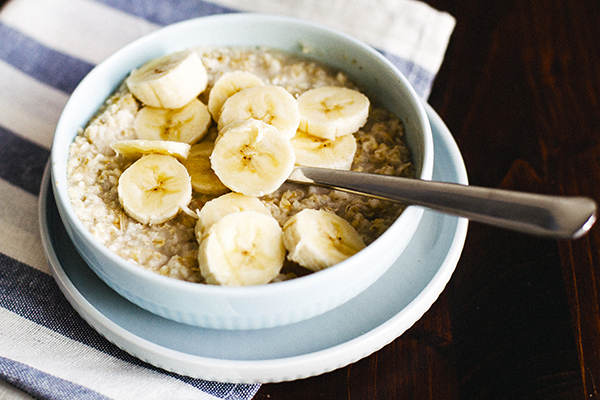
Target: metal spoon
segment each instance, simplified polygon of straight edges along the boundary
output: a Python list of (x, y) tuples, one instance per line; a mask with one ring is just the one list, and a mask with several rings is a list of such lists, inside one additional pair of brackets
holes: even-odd
[(422, 206), (445, 213), (467, 218), (471, 220), (534, 235), (563, 239), (573, 239), (584, 235), (592, 226), (596, 219), (597, 205), (591, 198), (581, 197), (552, 196), (470, 186), (450, 183), (429, 181), (376, 174), (309, 167), (295, 167), (287, 182), (320, 186), (382, 199)]

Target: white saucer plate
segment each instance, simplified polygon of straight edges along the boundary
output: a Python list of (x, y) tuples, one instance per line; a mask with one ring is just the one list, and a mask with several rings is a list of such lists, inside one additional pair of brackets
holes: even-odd
[[(97, 277), (77, 253), (60, 220), (46, 170), (40, 200), (41, 236), (52, 273), (61, 290), (78, 313), (101, 334), (120, 348), (146, 362), (169, 371), (196, 378), (226, 382), (247, 383), (288, 381), (317, 375), (343, 367), (375, 352), (398, 337), (414, 324), (430, 307), (442, 291), (453, 273), (463, 248), (468, 226), (467, 220), (427, 210), (410, 244), (386, 274), (357, 297), (327, 313), (302, 322), (271, 329), (243, 331), (213, 330), (182, 324), (160, 317), (142, 309), (120, 296)], [(426, 105), (434, 137), (434, 180), (467, 184), (466, 170), (457, 145), (444, 123), (431, 107)]]

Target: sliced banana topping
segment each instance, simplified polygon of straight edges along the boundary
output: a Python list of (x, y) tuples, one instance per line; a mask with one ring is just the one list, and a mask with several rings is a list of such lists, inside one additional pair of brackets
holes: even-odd
[(312, 135), (332, 140), (338, 137), (353, 133), (364, 125), (368, 116), (370, 103), (368, 98), (358, 91), (341, 87), (326, 86), (312, 89), (305, 92), (298, 97), (298, 104), (301, 116), (299, 129)]
[(226, 215), (236, 212), (247, 211), (255, 211), (270, 216), (271, 214), (267, 207), (257, 198), (252, 196), (247, 196), (240, 193), (231, 192), (209, 201), (204, 205), (198, 214), (198, 220), (196, 224), (196, 236), (199, 241), (211, 226)]
[(159, 108), (147, 106), (140, 109), (134, 121), (134, 129), (137, 134), (139, 139), (173, 141), (194, 144), (203, 138), (206, 134), (212, 122), (212, 119), (207, 106), (194, 97), (186, 106), (177, 109)]
[(208, 108), (215, 121), (218, 121), (220, 116), (222, 106), (229, 97), (242, 90), (247, 88), (264, 85), (263, 81), (257, 76), (249, 72), (243, 71), (234, 71), (223, 74), (215, 83), (209, 94), (208, 104)]
[(304, 209), (289, 219), (284, 226), (284, 244), (289, 253), (287, 258), (313, 271), (318, 271), (338, 263), (350, 257), (365, 247), (365, 245), (357, 231), (344, 219), (331, 212), (322, 210)]
[(198, 259), (201, 272), (205, 278), (207, 283), (234, 286), (260, 285), (268, 283), (280, 273), (285, 257), (285, 248), (283, 244), (283, 232), (276, 219), (269, 215), (254, 211), (233, 212), (223, 217), (210, 227), (207, 234), (201, 241), (198, 253)]
[(126, 80), (127, 86), (133, 95), (143, 103), (152, 107), (171, 108), (175, 109), (183, 107), (205, 90), (208, 80), (207, 72), (200, 58), (196, 52), (189, 50), (171, 54), (151, 60), (138, 69), (132, 71)]
[[(143, 105), (137, 114), (133, 126), (138, 139), (113, 141), (110, 146), (124, 157), (137, 160), (120, 175), (117, 189), (119, 201), (128, 216), (144, 224), (161, 224), (173, 218), (182, 210), (196, 216), (188, 207), (192, 199), (192, 191), (215, 197), (198, 210), (195, 231), (199, 246), (198, 259), (200, 269), (207, 283), (236, 286), (267, 284), (280, 274), (287, 253), (288, 259), (312, 271), (318, 271), (343, 261), (365, 247), (360, 235), (347, 221), (330, 211), (305, 209), (291, 217), (282, 228), (259, 197), (274, 192), (283, 184), (296, 165), (350, 170), (358, 146), (353, 134), (366, 123), (370, 106), (368, 98), (356, 90), (330, 86), (311, 89), (296, 98), (282, 87), (265, 84), (257, 75), (243, 71), (228, 72), (216, 80), (208, 95), (208, 105), (203, 104), (197, 97), (207, 88), (208, 76), (200, 57), (193, 51), (184, 51), (153, 59), (132, 72), (126, 80), (127, 87)], [(204, 139), (214, 119), (217, 123), (218, 135), (214, 142)]]
[(341, 136), (333, 140), (321, 138), (299, 131), (290, 141), (294, 149), (296, 160), (295, 165), (327, 168), (345, 170), (350, 170), (352, 165), (357, 147), (357, 143), (355, 138), (352, 134)]
[(186, 168), (191, 177), (192, 189), (199, 193), (217, 195), (230, 191), (220, 180), (211, 168), (210, 156), (214, 147), (214, 142), (207, 141), (192, 145), (188, 156), (182, 163)]
[(251, 119), (229, 124), (218, 136), (210, 160), (214, 171), (224, 185), (233, 191), (252, 196), (260, 196), (271, 193), (280, 187), (293, 170), (295, 159), (294, 151), (289, 139), (283, 137), (275, 127), (259, 120)]
[(244, 89), (231, 96), (223, 105), (218, 123), (219, 132), (228, 125), (234, 122), (251, 119), (255, 119), (271, 125), (275, 127), (280, 131), (282, 135), (289, 139), (293, 136), (298, 128), (300, 121), (300, 115), (296, 99), (287, 91), (283, 87), (266, 85), (264, 86), (258, 86)]
[(182, 160), (188, 157), (191, 146), (186, 143), (171, 141), (132, 139), (130, 140), (120, 140), (111, 142), (111, 147), (118, 153), (125, 157), (134, 159), (149, 154), (158, 154), (174, 156)]
[(191, 202), (192, 192), (190, 178), (184, 166), (172, 156), (153, 154), (141, 157), (121, 174), (118, 183), (118, 196), (121, 204), (126, 213), (134, 219), (145, 224), (160, 224), (173, 218)]

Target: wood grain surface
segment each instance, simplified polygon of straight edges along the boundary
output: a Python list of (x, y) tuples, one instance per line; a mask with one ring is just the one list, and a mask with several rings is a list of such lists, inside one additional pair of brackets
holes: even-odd
[[(587, 399), (600, 398), (600, 263), (599, 259), (600, 229), (598, 225), (582, 240), (559, 242), (531, 237), (471, 223), (463, 255), (449, 284), (436, 303), (409, 331), (381, 350), (355, 364), (327, 374), (298, 381), (263, 385), (255, 399)], [(463, 154), (471, 184), (543, 193), (590, 196), (600, 201), (600, 105), (600, 2), (596, 0), (425, 0), (429, 5), (452, 14), (458, 21), (429, 102), (450, 128)]]

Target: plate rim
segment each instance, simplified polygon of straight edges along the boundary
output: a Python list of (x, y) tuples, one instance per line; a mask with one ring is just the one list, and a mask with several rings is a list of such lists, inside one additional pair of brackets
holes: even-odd
[[(39, 199), (40, 223), (42, 243), (53, 276), (61, 290), (69, 302), (81, 317), (110, 342), (130, 354), (154, 366), (179, 374), (201, 379), (235, 383), (271, 383), (301, 379), (326, 373), (353, 363), (379, 350), (400, 336), (423, 316), (440, 295), (452, 275), (462, 253), (467, 232), (468, 220), (464, 218), (458, 218), (454, 235), (448, 250), (438, 270), (420, 293), (395, 315), (367, 332), (344, 342), (327, 348), (303, 354), (286, 357), (256, 360), (233, 360), (195, 355), (168, 348), (136, 335), (113, 321), (101, 312), (83, 296), (70, 280), (62, 267), (49, 237), (47, 219), (46, 202), (49, 186), (48, 167), (44, 175)], [(436, 127), (456, 168), (458, 183), (468, 184), (466, 169), (462, 156), (454, 139), (442, 120), (429, 104), (423, 102), (432, 127)], [(172, 364), (178, 364), (175, 369)]]

